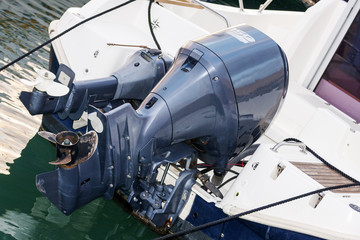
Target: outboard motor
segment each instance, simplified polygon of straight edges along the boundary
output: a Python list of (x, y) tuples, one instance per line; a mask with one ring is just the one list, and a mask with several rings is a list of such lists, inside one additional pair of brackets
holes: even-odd
[[(78, 120), (87, 109), (88, 105), (90, 104), (99, 108), (103, 108), (107, 106), (115, 107), (119, 105), (118, 101), (125, 100), (143, 100), (164, 75), (172, 63), (171, 58), (160, 51), (156, 49), (142, 49), (137, 51), (129, 58), (127, 63), (110, 76), (98, 79), (82, 81), (74, 81), (75, 73), (65, 65), (61, 64), (58, 69), (56, 77), (53, 83), (57, 87), (50, 89), (54, 91), (48, 92), (46, 87), (38, 87), (43, 85), (48, 86), (50, 81), (40, 81), (33, 83), (26, 80), (22, 82), (28, 85), (35, 85), (33, 92), (21, 92), (20, 99), (31, 115), (57, 113), (59, 118), (63, 120), (67, 118), (74, 120)], [(58, 93), (60, 87), (67, 89), (67, 91), (62, 91)]]
[[(36, 176), (37, 188), (56, 206), (67, 215), (71, 212), (97, 197), (103, 196), (108, 199), (112, 198), (115, 190), (119, 189), (128, 194), (128, 201), (137, 212), (151, 220), (158, 227), (171, 225), (181, 211), (187, 200), (198, 173), (196, 166), (197, 159), (213, 166), (214, 172), (214, 185), (218, 184), (226, 173), (229, 159), (240, 153), (257, 140), (266, 129), (277, 111), (286, 93), (288, 82), (288, 67), (285, 54), (273, 40), (255, 28), (245, 25), (240, 25), (191, 42), (181, 48), (171, 68), (136, 110), (131, 105), (126, 103), (110, 111), (105, 113), (94, 107), (89, 106), (89, 113), (93, 116), (89, 126), (97, 132), (98, 140), (92, 135), (83, 139), (98, 143), (96, 150), (90, 147), (91, 154), (86, 155), (86, 160), (73, 160), (69, 163), (59, 162), (57, 170)], [(165, 175), (170, 163), (182, 166), (182, 170), (174, 186), (164, 184), (164, 178), (156, 180), (159, 166), (165, 165)], [(83, 146), (93, 146), (84, 142)]]

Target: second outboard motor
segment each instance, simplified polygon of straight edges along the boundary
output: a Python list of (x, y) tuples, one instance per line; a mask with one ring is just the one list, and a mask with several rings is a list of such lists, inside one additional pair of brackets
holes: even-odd
[[(90, 104), (99, 108), (103, 108), (110, 105), (119, 105), (117, 100), (143, 100), (165, 74), (172, 62), (169, 56), (162, 54), (161, 51), (154, 49), (142, 49), (135, 52), (128, 60), (126, 64), (110, 76), (102, 78), (83, 81), (74, 81), (75, 73), (64, 64), (60, 64), (54, 81), (38, 81), (32, 82), (27, 80), (23, 81), (26, 85), (34, 85), (33, 92), (21, 92), (20, 99), (31, 115), (57, 113), (59, 118), (63, 120), (67, 118), (74, 120), (78, 120), (87, 109), (88, 105)], [(40, 70), (38, 75), (44, 71), (44, 74), (53, 75), (50, 71)], [(50, 84), (54, 84), (50, 91), (45, 87), (39, 87), (44, 85), (50, 87)]]
[[(244, 150), (260, 137), (266, 129), (277, 111), (286, 93), (288, 82), (288, 67), (285, 54), (273, 40), (253, 27), (242, 25), (219, 32), (189, 43), (181, 48), (172, 67), (136, 110), (129, 104), (124, 104), (106, 113), (94, 107), (89, 107), (89, 113), (94, 116), (89, 126), (97, 126), (92, 128), (98, 132), (98, 148), (84, 161), (73, 161), (69, 164), (59, 164), (60, 170), (37, 175), (37, 186), (59, 209), (68, 214), (95, 198), (101, 196), (109, 199), (113, 196), (115, 189), (119, 189), (128, 194), (128, 201), (137, 212), (151, 220), (157, 226), (171, 225), (181, 211), (188, 198), (198, 173), (196, 167), (192, 167), (198, 158), (204, 162), (213, 166), (215, 178), (213, 182), (218, 185), (226, 172), (229, 159)], [(166, 185), (163, 180), (156, 181), (159, 166), (180, 163), (184, 166), (174, 186)], [(77, 186), (64, 189), (64, 182)]]

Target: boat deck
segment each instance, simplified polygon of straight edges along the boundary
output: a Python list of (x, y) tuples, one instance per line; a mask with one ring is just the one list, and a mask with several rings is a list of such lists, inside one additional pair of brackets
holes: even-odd
[[(290, 162), (294, 165), (309, 176), (319, 183), (325, 187), (329, 187), (339, 185), (348, 184), (352, 184), (353, 182), (327, 166), (325, 164), (321, 163), (314, 163), (294, 162)], [(345, 188), (344, 188), (333, 190), (333, 192), (340, 193), (360, 193), (360, 186)]]

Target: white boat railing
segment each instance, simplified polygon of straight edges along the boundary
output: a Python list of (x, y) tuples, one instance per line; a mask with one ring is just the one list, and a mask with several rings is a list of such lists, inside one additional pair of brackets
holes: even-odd
[(226, 27), (231, 27), (230, 21), (223, 15), (217, 11), (206, 5), (201, 2), (202, 1), (196, 0), (156, 0), (156, 2), (164, 3), (169, 4), (177, 5), (181, 6), (197, 8), (205, 9), (213, 13), (224, 20), (226, 24)]
[(198, 0), (193, 0), (191, 1), (203, 7), (213, 13), (222, 18), (226, 23), (227, 27), (231, 27), (231, 25), (229, 21), (225, 16), (213, 9), (207, 6), (200, 1)]
[[(259, 13), (260, 13), (268, 7), (269, 5), (273, 0), (267, 0), (265, 3), (260, 5), (259, 9)], [(239, 0), (239, 6), (240, 10), (244, 10), (244, 5), (243, 0)]]
[(273, 0), (267, 0), (265, 3), (260, 5), (259, 9), (259, 13), (260, 13), (268, 7), (269, 5)]

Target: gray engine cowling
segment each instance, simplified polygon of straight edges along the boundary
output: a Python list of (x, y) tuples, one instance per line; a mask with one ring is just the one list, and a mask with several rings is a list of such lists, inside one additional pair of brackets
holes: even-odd
[(164, 100), (169, 110), (172, 122), (172, 144), (186, 140), (191, 139), (196, 146), (204, 151), (199, 152), (201, 159), (207, 163), (216, 165), (221, 168), (225, 168), (229, 158), (243, 150), (257, 140), (266, 129), (276, 112), (286, 91), (288, 82), (288, 67), (285, 55), (278, 45), (266, 35), (252, 27), (244, 25), (223, 31), (189, 43), (182, 48), (173, 66), (144, 102), (145, 103), (153, 98), (160, 98)]

